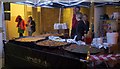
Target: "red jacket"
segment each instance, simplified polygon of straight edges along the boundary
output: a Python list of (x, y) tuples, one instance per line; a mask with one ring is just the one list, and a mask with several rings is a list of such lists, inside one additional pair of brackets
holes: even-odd
[(18, 22), (17, 27), (19, 27), (23, 30), (25, 30), (26, 26), (25, 21), (23, 19), (20, 23), (20, 25)]
[(77, 25), (76, 14), (73, 14), (72, 23), (72, 28), (76, 28)]

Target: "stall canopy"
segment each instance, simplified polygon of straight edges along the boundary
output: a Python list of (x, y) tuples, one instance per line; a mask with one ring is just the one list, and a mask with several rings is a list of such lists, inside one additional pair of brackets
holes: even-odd
[(1, 0), (4, 2), (11, 2), (19, 4), (24, 4), (31, 5), (37, 7), (35, 6), (48, 7), (54, 7), (59, 8), (64, 7), (64, 8), (68, 7), (72, 7), (77, 5), (81, 6), (85, 5), (84, 6), (86, 5), (87, 8), (89, 5), (90, 4), (83, 4), (85, 3), (81, 4), (81, 3), (87, 1), (85, 0)]
[(120, 4), (119, 0), (1, 0), (4, 2), (11, 2), (19, 4), (24, 4), (31, 5), (37, 7), (37, 6), (46, 7), (62, 8), (65, 8), (77, 6), (90, 7), (91, 6), (91, 2), (95, 2), (95, 5), (98, 6), (110, 5), (114, 5), (119, 6)]

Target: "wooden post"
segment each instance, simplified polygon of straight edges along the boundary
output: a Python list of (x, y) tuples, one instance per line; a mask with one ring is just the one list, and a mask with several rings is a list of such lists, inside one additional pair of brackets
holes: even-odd
[(94, 22), (94, 2), (91, 2), (90, 13), (90, 26), (89, 31), (92, 32), (92, 25)]

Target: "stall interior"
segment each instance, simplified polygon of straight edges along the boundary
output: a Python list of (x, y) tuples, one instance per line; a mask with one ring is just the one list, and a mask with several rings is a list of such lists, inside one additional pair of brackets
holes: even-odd
[[(60, 16), (60, 22), (62, 23), (66, 23), (68, 26), (68, 32), (67, 30), (68, 36), (69, 36), (71, 32), (72, 21), (73, 11), (73, 7), (69, 8), (62, 8), (61, 15), (58, 14), (60, 13), (60, 8), (50, 8), (38, 7), (34, 7), (27, 5), (22, 5), (13, 3), (9, 3), (10, 5), (9, 11), (7, 10), (5, 10), (5, 12), (10, 13), (10, 20), (5, 20), (6, 30), (7, 35), (6, 36), (8, 40), (14, 38), (18, 37), (17, 29), (16, 27), (17, 23), (15, 21), (15, 17), (16, 19), (17, 15), (21, 15), (22, 17), (25, 21), (27, 24), (28, 17), (31, 16), (32, 16), (36, 23), (36, 33), (35, 31), (33, 35), (38, 35), (46, 33), (58, 33), (58, 31), (54, 29), (54, 25), (55, 23), (59, 23), (59, 16)], [(120, 8), (119, 6), (114, 6), (114, 5), (112, 6), (102, 6), (102, 8), (104, 8), (104, 13), (102, 15), (106, 14), (105, 13), (110, 17), (112, 14), (112, 13), (116, 12), (120, 12), (119, 8)], [(95, 16), (90, 16), (92, 15), (91, 12), (91, 8), (85, 7), (81, 7), (81, 11), (83, 14), (87, 14), (89, 16), (90, 28), (92, 31), (92, 26), (94, 23), (94, 22), (90, 20), (92, 19), (91, 18), (93, 19), (91, 20), (96, 20), (96, 18), (92, 18)], [(114, 21), (112, 20), (102, 20), (99, 18), (99, 21), (97, 23), (99, 24), (99, 28), (103, 22), (104, 21), (106, 26), (107, 25), (110, 23), (112, 23), (115, 27), (116, 25), (112, 22), (111, 21)], [(104, 35), (100, 33), (102, 33), (107, 34), (103, 32), (108, 32), (106, 30), (106, 28), (103, 28), (103, 31), (102, 31), (100, 27), (98, 30), (99, 32), (98, 36), (102, 36)], [(24, 36), (28, 36), (27, 27), (24, 34)], [(66, 33), (63, 29), (61, 33)], [(118, 20), (119, 21), (114, 20), (116, 22), (119, 24), (118, 22), (120, 21)], [(17, 8), (19, 7), (22, 9)], [(118, 27), (117, 30), (119, 30), (118, 28), (120, 27)], [(108, 21), (110, 22), (108, 24)], [(97, 28), (95, 29), (94, 27), (95, 31)], [(99, 17), (100, 17), (101, 16), (97, 16)], [(114, 28), (113, 26), (112, 28)], [(111, 9), (113, 10), (110, 10)]]
[[(9, 20), (5, 20), (6, 30), (6, 34), (7, 32), (6, 36), (8, 40), (20, 37), (18, 35), (17, 26), (16, 28), (17, 23), (15, 21), (15, 17), (16, 19), (17, 15), (21, 15), (22, 17), (25, 21), (27, 24), (28, 17), (31, 16), (32, 16), (36, 23), (36, 30), (33, 34), (33, 36), (36, 36), (44, 34), (56, 34), (56, 33), (67, 36), (67, 38), (69, 38), (71, 31), (72, 21), (73, 11), (73, 7), (69, 8), (52, 8), (40, 7), (35, 7), (28, 5), (24, 5), (12, 3), (10, 3), (6, 2), (9, 4), (9, 8), (8, 9), (10, 10), (5, 10), (5, 12), (10, 13), (10, 18)], [(96, 17), (98, 18), (94, 18), (95, 14), (93, 13), (91, 15), (91, 11), (92, 13), (94, 9), (93, 9), (94, 7), (90, 8), (88, 7), (82, 7), (81, 5), (81, 10), (80, 12), (84, 13), (82, 14), (87, 14), (89, 17), (90, 26), (90, 30), (93, 30), (93, 32), (97, 31), (98, 35), (97, 36), (101, 37), (105, 37), (106, 39), (106, 33), (109, 32), (117, 31), (119, 34), (119, 23), (120, 25), (119, 21), (120, 21), (119, 19), (111, 19), (111, 15), (114, 13), (119, 13), (120, 11), (119, 6), (111, 5), (107, 5), (103, 6), (105, 7), (101, 6), (95, 8), (102, 8), (104, 9), (100, 11), (104, 12), (99, 16)], [(60, 22), (62, 24), (66, 23), (67, 25), (67, 29), (63, 30), (58, 30), (54, 29), (54, 25), (55, 23), (59, 23)], [(104, 14), (106, 14), (107, 15), (109, 19), (101, 19)], [(27, 27), (24, 33), (24, 36), (28, 36)], [(60, 13), (60, 9), (61, 9), (61, 16)], [(95, 23), (92, 21), (95, 21), (96, 19), (96, 22)], [(92, 28), (92, 26), (93, 24), (94, 25), (93, 27), (95, 28)], [(98, 24), (97, 27), (95, 24)], [(96, 35), (92, 36), (95, 37), (95, 36)], [(92, 5), (94, 6), (94, 4)], [(94, 16), (92, 15), (94, 14)], [(19, 9), (20, 8), (22, 9)], [(111, 9), (113, 10), (110, 10)]]
[[(59, 8), (50, 8), (38, 7), (34, 7), (27, 5), (22, 5), (18, 4), (10, 3), (10, 20), (5, 20), (6, 28), (7, 38), (8, 40), (14, 38), (18, 37), (17, 29), (16, 27), (17, 23), (15, 21), (15, 17), (16, 19), (17, 15), (21, 15), (22, 17), (25, 21), (26, 23), (29, 16), (32, 16), (36, 23), (36, 32), (32, 35), (38, 35), (51, 32), (54, 33), (58, 32), (56, 31), (58, 30), (54, 30), (54, 23), (58, 23), (59, 21)], [(64, 8), (63, 10), (62, 8), (61, 15), (61, 21), (59, 22), (63, 23), (66, 23), (68, 25), (69, 33), (70, 34), (72, 20), (73, 8)], [(89, 10), (90, 10), (89, 8), (81, 7), (81, 12), (88, 15), (89, 17)], [(28, 35), (27, 30), (26, 28), (24, 35), (25, 36), (27, 36)], [(19, 9), (20, 8), (22, 9)]]

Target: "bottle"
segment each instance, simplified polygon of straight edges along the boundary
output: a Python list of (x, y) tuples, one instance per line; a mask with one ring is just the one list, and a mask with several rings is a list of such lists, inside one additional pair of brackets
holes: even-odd
[(92, 40), (92, 36), (89, 30), (87, 35), (86, 33), (84, 36), (85, 36), (84, 41), (85, 39), (86, 44), (91, 44)]

